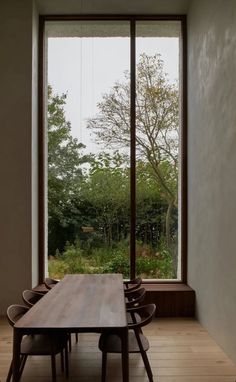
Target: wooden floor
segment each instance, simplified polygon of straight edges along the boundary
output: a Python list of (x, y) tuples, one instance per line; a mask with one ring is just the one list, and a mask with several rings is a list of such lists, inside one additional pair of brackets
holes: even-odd
[[(146, 328), (145, 333), (148, 336), (151, 347), (148, 353), (149, 358), (152, 368), (155, 382), (236, 382), (236, 367), (210, 337), (197, 321), (190, 319), (160, 319), (153, 322)], [(79, 334), (79, 343), (75, 345), (74, 336), (72, 338), (73, 347), (70, 356), (70, 376), (68, 381), (73, 382), (93, 382), (100, 381), (101, 369), (101, 354), (97, 348), (98, 336), (94, 334)], [(30, 357), (27, 362), (21, 381), (24, 382), (47, 382), (51, 381), (51, 376), (50, 361), (49, 357)], [(12, 331), (5, 319), (0, 319), (0, 382), (5, 381), (11, 357), (12, 345)], [(139, 355), (130, 355), (130, 382), (143, 382), (148, 381), (145, 372), (142, 361)], [(109, 355), (107, 382), (117, 382), (121, 381), (121, 364), (119, 355)], [(58, 362), (58, 382), (65, 381), (60, 371), (59, 359)]]

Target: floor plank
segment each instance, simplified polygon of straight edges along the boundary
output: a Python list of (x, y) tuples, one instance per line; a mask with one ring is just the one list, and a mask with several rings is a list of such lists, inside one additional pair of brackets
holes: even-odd
[[(196, 320), (190, 319), (160, 319), (152, 322), (145, 330), (145, 334), (149, 339), (151, 347), (148, 354), (153, 372), (155, 382), (236, 382), (236, 367), (232, 362), (199, 324)], [(74, 335), (72, 338), (73, 346), (70, 355), (70, 376), (68, 382), (95, 382), (100, 381), (101, 373), (101, 354), (97, 347), (99, 335), (95, 334), (79, 334), (79, 344), (74, 343)], [(51, 377), (50, 361), (49, 357), (30, 357), (26, 365), (21, 382), (51, 382)], [(12, 346), (12, 329), (8, 324), (5, 318), (0, 318), (0, 382), (5, 381), (11, 358)], [(142, 361), (139, 355), (133, 354), (130, 357), (130, 382), (144, 382), (148, 381)], [(107, 382), (121, 382), (121, 364), (120, 355), (110, 354), (108, 360), (108, 367)], [(67, 381), (60, 372), (59, 359), (58, 360), (58, 382)]]

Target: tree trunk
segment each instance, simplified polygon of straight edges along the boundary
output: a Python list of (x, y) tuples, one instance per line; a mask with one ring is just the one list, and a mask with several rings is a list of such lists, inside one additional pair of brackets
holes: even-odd
[(165, 222), (166, 224), (166, 243), (168, 248), (170, 249), (171, 245), (171, 238), (170, 231), (171, 217), (173, 206), (173, 201), (170, 201), (168, 205), (168, 209), (167, 210)]
[(108, 223), (107, 235), (108, 237), (108, 244), (110, 248), (112, 244), (112, 227), (110, 223)]
[(178, 247), (175, 242), (174, 244), (173, 242), (172, 248), (173, 246), (172, 254), (173, 252), (173, 278), (177, 278), (177, 274), (178, 260)]

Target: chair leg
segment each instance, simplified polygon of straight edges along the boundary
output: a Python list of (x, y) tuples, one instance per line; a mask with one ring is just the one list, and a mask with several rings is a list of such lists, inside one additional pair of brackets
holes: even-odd
[(69, 369), (68, 354), (68, 343), (66, 343), (65, 348), (65, 366), (66, 378), (70, 377), (69, 376)]
[(134, 313), (132, 312), (130, 313), (133, 323), (137, 323), (137, 321)]
[[(22, 355), (20, 359), (20, 365), (19, 374), (19, 378), (20, 380), (25, 364), (27, 359), (27, 355)], [(10, 382), (12, 377), (12, 371), (13, 365), (13, 361), (11, 361), (11, 362), (8, 373), (6, 380), (6, 382)]]
[(138, 329), (137, 329), (135, 330), (134, 331), (135, 335), (140, 351), (142, 357), (146, 370), (148, 377), (150, 382), (153, 382), (153, 376), (149, 361), (146, 353), (143, 348), (143, 346), (139, 335), (140, 331), (142, 334), (142, 331)]
[(147, 355), (145, 351), (141, 351), (141, 355), (145, 366), (148, 377), (150, 382), (153, 382), (153, 376), (149, 361)]
[(51, 361), (52, 377), (52, 381), (55, 382), (56, 382), (56, 363), (55, 354), (52, 354), (51, 357)]
[(13, 362), (12, 360), (11, 362), (8, 373), (6, 380), (6, 382), (10, 382), (12, 376), (12, 372)]
[(75, 333), (76, 343), (78, 343), (78, 333)]
[(107, 352), (103, 351), (102, 354), (102, 380), (101, 378), (102, 382), (104, 382), (106, 381), (106, 377), (107, 361)]
[(71, 341), (71, 334), (69, 334), (68, 338), (69, 348), (70, 353), (72, 348)]
[(60, 354), (61, 358), (61, 370), (63, 374), (64, 372), (64, 354), (63, 349)]
[(21, 378), (24, 368), (26, 361), (28, 356), (26, 355), (22, 355), (20, 368), (19, 373), (19, 379)]

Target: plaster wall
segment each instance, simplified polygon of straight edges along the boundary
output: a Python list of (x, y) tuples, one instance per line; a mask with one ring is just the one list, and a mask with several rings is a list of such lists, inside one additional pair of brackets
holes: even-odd
[(235, 68), (236, 56), (236, 2), (232, 0), (194, 0), (188, 14), (188, 145), (188, 191), (189, 199), (188, 280), (189, 284), (196, 292), (198, 318), (203, 325), (234, 361), (236, 361), (236, 263), (235, 219), (236, 215), (236, 179), (235, 175), (236, 161), (236, 72)]
[(38, 10), (40, 14), (184, 14), (186, 13), (191, 0), (157, 0), (159, 1), (151, 0), (111, 0), (66, 0), (68, 1), (60, 0), (36, 0)]
[[(0, 103), (0, 177), (1, 181), (0, 196), (0, 235), (1, 239), (0, 252), (0, 314), (5, 314), (6, 307), (12, 303), (21, 302), (21, 290), (32, 287), (32, 280), (36, 284), (37, 263), (35, 261), (36, 228), (33, 221), (37, 212), (35, 197), (32, 199), (32, 191), (36, 186), (36, 176), (32, 181), (32, 127), (36, 130), (36, 120), (32, 113), (32, 61), (33, 57), (32, 50), (32, 0), (7, 0), (0, 3), (0, 43), (1, 55), (0, 66), (1, 80)], [(32, 276), (32, 255), (34, 259), (34, 276)], [(32, 230), (34, 230), (34, 246), (32, 239)], [(34, 108), (36, 108), (35, 93), (34, 91)], [(37, 159), (34, 155), (34, 165)], [(32, 200), (35, 205), (32, 209)], [(34, 146), (36, 145), (34, 134)]]
[(32, 83), (31, 113), (31, 119), (32, 123), (31, 128), (31, 174), (32, 174), (31, 189), (32, 196), (31, 203), (32, 208), (31, 212), (32, 230), (32, 243), (31, 245), (32, 261), (31, 265), (32, 269), (32, 285), (34, 286), (38, 284), (38, 36), (38, 31), (39, 27), (38, 22), (38, 12), (35, 4), (33, 4), (32, 15)]
[(38, 280), (38, 225), (37, 221), (38, 187), (37, 162), (38, 150), (37, 127), (37, 82), (38, 70), (37, 66), (38, 38), (38, 14), (78, 14), (82, 13), (125, 14), (141, 14), (186, 13), (190, 0), (163, 0), (156, 2), (152, 0), (132, 0), (128, 1), (104, 0), (97, 1), (57, 0), (2, 0), (0, 6), (0, 42), (1, 56), (0, 65), (1, 81), (0, 104), (0, 174), (1, 178), (0, 199), (0, 235), (1, 239), (0, 256), (0, 314), (5, 314), (6, 309), (9, 304), (21, 301), (21, 291), (36, 285)]

